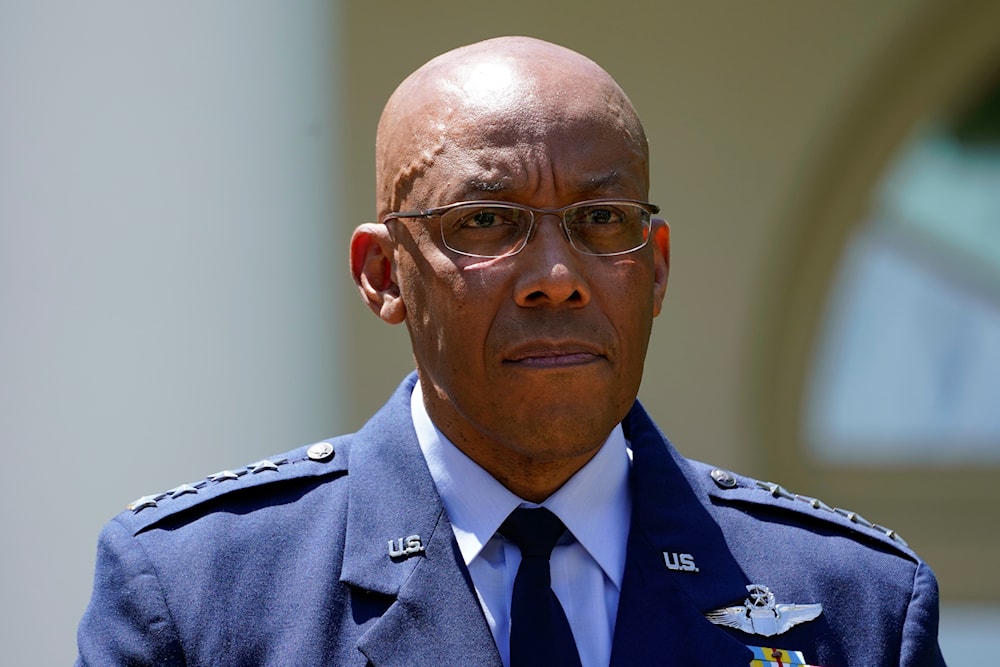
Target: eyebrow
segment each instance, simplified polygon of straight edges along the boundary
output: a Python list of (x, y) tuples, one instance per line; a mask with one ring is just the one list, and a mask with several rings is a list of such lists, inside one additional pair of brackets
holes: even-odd
[(587, 191), (592, 192), (599, 191), (617, 184), (621, 181), (621, 173), (616, 169), (597, 176), (592, 176), (587, 182)]
[(468, 189), (467, 187), (466, 193), (478, 192), (491, 193), (501, 192), (507, 189), (507, 184), (503, 180), (493, 181), (487, 181), (474, 179), (470, 179), (467, 183)]
[[(616, 168), (607, 172), (582, 179), (576, 184), (576, 192), (583, 193), (591, 193), (600, 192), (610, 187), (618, 184), (621, 180), (621, 174)], [(465, 190), (460, 194), (464, 198), (469, 198), (481, 193), (494, 194), (503, 192), (509, 189), (509, 179), (494, 180), (472, 179), (467, 181)]]

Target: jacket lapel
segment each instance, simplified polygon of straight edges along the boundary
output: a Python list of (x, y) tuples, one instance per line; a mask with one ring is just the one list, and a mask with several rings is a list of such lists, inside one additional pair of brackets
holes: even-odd
[[(468, 664), (501, 666), (500, 658), (413, 430), (409, 402), (415, 376), (410, 377), (381, 411), (357, 435), (350, 451), (348, 517), (341, 580), (357, 589), (357, 599), (367, 596), (383, 600), (374, 620), (358, 641), (358, 648), (375, 666)], [(672, 450), (638, 403), (623, 423), (634, 454), (632, 478), (633, 512), (611, 661), (611, 665), (664, 664), (748, 665), (753, 655), (743, 644), (704, 618), (705, 612), (725, 606), (745, 595), (747, 578), (733, 558), (713, 517), (695, 492), (688, 465)], [(686, 554), (697, 571), (682, 569)], [(679, 569), (668, 568), (665, 553)]]
[(753, 655), (746, 646), (706, 619), (705, 612), (724, 606), (745, 595), (746, 577), (730, 552), (717, 524), (694, 490), (685, 461), (676, 455), (637, 402), (623, 424), (633, 451), (632, 475), (633, 511), (611, 660), (612, 665), (657, 664), (748, 665)]
[(451, 527), (419, 447), (410, 416), (409, 402), (415, 376), (409, 377), (383, 409), (359, 432), (350, 452), (348, 516), (341, 581), (390, 602), (388, 608), (359, 639), (358, 647), (373, 665), (434, 665), (457, 664), (500, 665), (499, 655), (454, 538)]

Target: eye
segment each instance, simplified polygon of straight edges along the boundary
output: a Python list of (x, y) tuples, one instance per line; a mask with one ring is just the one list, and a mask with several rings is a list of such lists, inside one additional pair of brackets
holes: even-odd
[(522, 216), (517, 209), (501, 207), (473, 207), (463, 208), (453, 211), (454, 216), (450, 223), (451, 227), (458, 230), (490, 229), (507, 225), (518, 225)]
[(572, 212), (570, 221), (573, 226), (596, 226), (619, 225), (627, 222), (627, 215), (615, 206), (602, 205), (596, 206), (581, 207)]
[(609, 209), (597, 209), (588, 211), (588, 220), (590, 224), (608, 224), (615, 221), (615, 217)]
[(501, 219), (496, 212), (488, 209), (476, 211), (462, 221), (463, 226), (469, 227), (488, 228), (500, 223)]

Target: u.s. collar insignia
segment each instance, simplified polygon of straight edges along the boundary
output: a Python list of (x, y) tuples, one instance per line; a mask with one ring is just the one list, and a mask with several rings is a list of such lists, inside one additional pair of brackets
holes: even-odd
[(782, 634), (794, 626), (817, 618), (822, 612), (822, 604), (776, 604), (774, 595), (767, 586), (756, 584), (747, 585), (748, 596), (742, 606), (725, 607), (705, 614), (707, 620), (715, 624), (735, 628), (745, 633), (766, 636)]
[(425, 551), (420, 535), (411, 535), (407, 537), (388, 541), (389, 555), (392, 559), (403, 558), (407, 558)]

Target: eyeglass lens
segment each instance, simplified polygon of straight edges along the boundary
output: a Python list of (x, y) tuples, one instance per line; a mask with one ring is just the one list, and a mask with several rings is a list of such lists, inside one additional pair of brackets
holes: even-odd
[[(440, 217), (444, 245), (457, 252), (482, 257), (499, 257), (519, 251), (527, 242), (535, 215), (531, 210), (513, 205), (483, 205), (473, 203), (451, 208)], [(645, 244), (650, 228), (650, 213), (641, 206), (625, 202), (600, 202), (566, 209), (562, 213), (563, 225), (574, 248), (582, 253), (596, 255), (612, 255), (636, 250)]]

